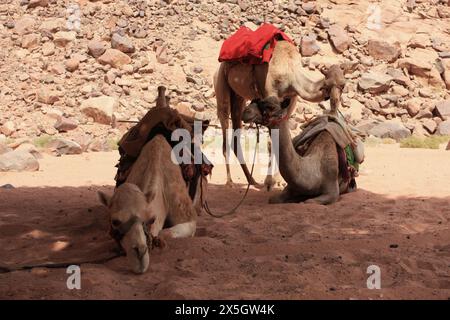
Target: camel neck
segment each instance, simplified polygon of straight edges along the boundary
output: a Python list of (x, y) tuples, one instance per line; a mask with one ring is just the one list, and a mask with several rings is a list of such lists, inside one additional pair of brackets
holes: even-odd
[[(289, 125), (289, 121), (283, 121), (276, 127), (271, 129), (279, 129), (278, 137), (279, 143), (278, 142), (279, 156), (279, 166), (280, 172), (282, 176), (287, 183), (294, 183), (297, 179), (301, 173), (300, 171), (302, 164), (302, 158), (298, 154), (295, 149), (293, 145), (290, 133)], [(272, 145), (276, 144), (276, 134), (272, 134)]]

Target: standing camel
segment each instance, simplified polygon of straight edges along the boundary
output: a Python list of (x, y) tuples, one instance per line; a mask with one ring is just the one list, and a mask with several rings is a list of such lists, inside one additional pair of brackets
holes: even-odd
[[(247, 101), (255, 99), (263, 99), (269, 97), (276, 97), (281, 102), (287, 105), (288, 117), (294, 112), (296, 101), (298, 96), (308, 101), (315, 102), (323, 100), (324, 96), (323, 86), (325, 77), (318, 71), (314, 72), (302, 67), (301, 56), (296, 47), (287, 41), (279, 41), (274, 49), (270, 62), (259, 65), (254, 65), (237, 62), (222, 62), (214, 77), (214, 86), (217, 103), (217, 113), (222, 128), (223, 140), (223, 154), (226, 160), (227, 180), (227, 185), (233, 185), (231, 176), (227, 152), (228, 141), (227, 132), (229, 125), (229, 119), (231, 114), (232, 129), (236, 130), (242, 128), (242, 115)], [(242, 156), (239, 133), (235, 133), (233, 137), (233, 150), (239, 161), (248, 182), (253, 185), (258, 185), (252, 176)], [(269, 190), (274, 182), (269, 173), (264, 183)]]

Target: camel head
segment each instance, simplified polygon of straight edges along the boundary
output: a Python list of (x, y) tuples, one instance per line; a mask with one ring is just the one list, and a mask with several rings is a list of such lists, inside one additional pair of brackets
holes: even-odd
[(287, 120), (288, 110), (289, 101), (280, 103), (279, 99), (275, 97), (269, 97), (264, 99), (256, 99), (251, 102), (244, 110), (242, 118), (245, 123), (253, 123), (266, 126), (270, 128), (277, 126), (281, 122)]
[(148, 209), (149, 204), (154, 197), (154, 194), (144, 194), (135, 184), (127, 183), (122, 183), (115, 191), (112, 197), (111, 197), (100, 191), (97, 193), (102, 204), (108, 208), (110, 215), (110, 231), (113, 238), (120, 243), (126, 254), (128, 262), (134, 272), (140, 274), (144, 273), (148, 269), (149, 263), (149, 251), (150, 236), (147, 230), (147, 225), (153, 223), (153, 221), (143, 221), (144, 214)]

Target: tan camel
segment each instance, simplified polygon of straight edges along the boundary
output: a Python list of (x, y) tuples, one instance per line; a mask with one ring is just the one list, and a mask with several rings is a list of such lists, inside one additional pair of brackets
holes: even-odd
[(122, 234), (121, 245), (125, 251), (132, 270), (136, 273), (142, 273), (146, 271), (149, 264), (148, 239), (149, 235), (146, 234), (146, 224), (150, 224), (150, 235), (154, 240), (169, 237), (177, 238), (194, 236), (196, 229), (196, 218), (201, 209), (201, 192), (206, 190), (199, 190), (206, 187), (206, 179), (200, 176), (199, 179), (205, 179), (202, 183), (197, 183), (197, 190), (193, 202), (190, 197), (179, 165), (171, 161), (172, 148), (162, 135), (157, 135), (145, 145), (133, 166), (125, 183), (117, 187), (112, 198), (99, 191), (100, 201), (109, 209), (112, 229)]
[[(344, 180), (339, 173), (339, 159), (336, 141), (328, 131), (322, 131), (313, 141), (303, 155), (299, 155), (293, 144), (290, 133), (287, 116), (290, 112), (281, 106), (278, 99), (270, 97), (263, 100), (259, 100), (250, 104), (243, 114), (243, 122), (252, 122), (265, 125), (270, 129), (279, 129), (279, 170), (287, 185), (281, 193), (270, 198), (269, 203), (298, 202), (304, 200), (321, 204), (329, 204), (338, 200), (339, 195), (349, 190), (349, 180)], [(340, 101), (342, 90), (345, 84), (345, 78), (342, 70), (338, 65), (334, 65), (326, 71), (325, 87), (330, 97), (331, 114), (336, 114)]]
[[(222, 62), (214, 77), (214, 86), (217, 102), (217, 113), (221, 124), (223, 136), (223, 153), (226, 159), (227, 184), (232, 185), (227, 148), (228, 144), (227, 130), (229, 126), (229, 118), (231, 114), (232, 128), (236, 130), (242, 128), (242, 114), (247, 101), (255, 99), (263, 99), (267, 97), (275, 97), (287, 107), (288, 116), (294, 111), (296, 101), (298, 96), (306, 100), (315, 102), (324, 99), (324, 92), (321, 88), (324, 84), (324, 76), (319, 72), (314, 72), (302, 67), (301, 56), (297, 48), (292, 44), (286, 41), (279, 41), (274, 49), (272, 57), (268, 64), (256, 65), (245, 64), (236, 62)], [(248, 182), (252, 184), (257, 185), (250, 173), (243, 159), (239, 141), (239, 135), (235, 134), (233, 138), (233, 151), (238, 158)], [(270, 173), (266, 179), (265, 184), (269, 188), (274, 184)]]

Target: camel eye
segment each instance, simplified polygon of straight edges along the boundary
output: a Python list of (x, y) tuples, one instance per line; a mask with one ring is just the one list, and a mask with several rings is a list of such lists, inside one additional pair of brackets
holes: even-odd
[(121, 221), (116, 219), (113, 219), (111, 223), (113, 227), (119, 227), (121, 225)]

